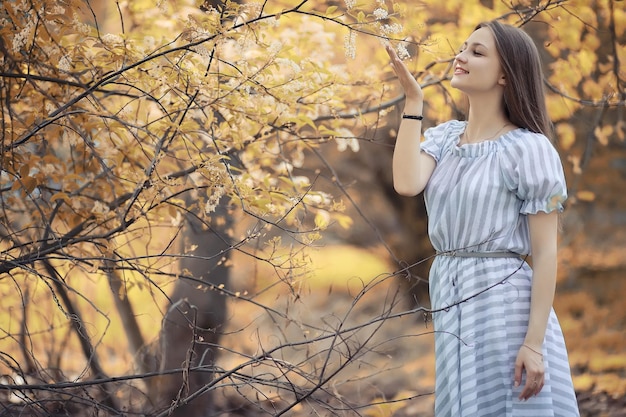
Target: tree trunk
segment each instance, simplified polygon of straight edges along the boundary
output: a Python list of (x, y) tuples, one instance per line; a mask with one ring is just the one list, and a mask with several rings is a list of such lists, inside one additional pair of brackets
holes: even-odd
[[(187, 214), (185, 228), (183, 232), (183, 248), (198, 247), (188, 256), (184, 256), (180, 262), (181, 275), (170, 297), (171, 304), (164, 318), (158, 340), (150, 350), (156, 353), (153, 366), (161, 372), (159, 376), (148, 380), (150, 396), (154, 405), (160, 409), (164, 407), (172, 407), (171, 416), (197, 417), (210, 414), (212, 406), (210, 390), (194, 398), (186, 398), (211, 383), (214, 377), (213, 371), (220, 334), (220, 329), (225, 320), (226, 306), (226, 296), (218, 289), (227, 285), (229, 278), (229, 269), (225, 262), (228, 255), (229, 242), (227, 236), (227, 231), (231, 223), (225, 210), (219, 208), (213, 215), (212, 225), (206, 224), (192, 213)], [(176, 369), (183, 370), (171, 373), (167, 372)], [(200, 281), (206, 282), (210, 285), (202, 285)]]

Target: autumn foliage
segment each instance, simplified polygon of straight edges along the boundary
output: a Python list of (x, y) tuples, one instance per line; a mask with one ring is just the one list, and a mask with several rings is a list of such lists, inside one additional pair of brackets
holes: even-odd
[[(248, 406), (248, 412), (285, 413), (311, 408), (328, 409), (339, 415), (363, 412), (384, 416), (387, 398), (342, 398), (350, 389), (352, 366), (378, 350), (373, 337), (383, 327), (412, 314), (422, 317), (423, 306), (409, 312), (389, 277), (406, 275), (407, 265), (428, 255), (415, 250), (410, 260), (396, 254), (408, 241), (391, 239), (375, 216), (399, 216), (401, 203), (394, 202), (397, 212), (364, 214), (364, 199), (394, 199), (381, 192), (372, 198), (373, 184), (352, 184), (349, 162), (366, 156), (385, 172), (401, 100), (380, 43), (392, 42), (424, 86), (427, 124), (462, 115), (462, 99), (448, 84), (456, 49), (479, 21), (500, 17), (524, 28), (536, 39), (544, 59), (549, 112), (555, 124), (555, 142), (566, 164), (572, 204), (594, 202), (599, 191), (583, 180), (591, 146), (608, 148), (624, 144), (626, 92), (626, 11), (618, 0), (468, 1), (464, 2), (391, 0), (330, 2), (275, 0), (252, 2), (172, 0), (93, 3), (85, 0), (7, 0), (0, 7), (0, 101), (2, 129), (0, 167), (0, 367), (3, 375), (1, 401), (40, 412), (93, 408), (92, 415), (113, 415), (119, 411), (166, 413), (213, 392), (212, 408)], [(362, 290), (350, 293), (356, 305), (374, 294), (386, 300), (362, 322), (347, 314), (331, 322), (293, 311), (314, 291), (305, 283), (313, 268), (308, 250), (329, 238), (353, 233), (357, 222), (391, 263), (382, 280), (355, 266)], [(172, 290), (182, 281), (190, 283), (188, 290), (228, 299), (230, 322), (241, 326), (233, 336), (227, 322), (202, 331), (223, 335), (207, 344), (206, 351), (221, 351), (220, 358), (193, 369), (191, 359), (173, 370), (147, 363), (158, 344), (167, 312), (190, 298), (171, 299)], [(210, 372), (210, 385), (176, 388), (177, 398), (154, 398), (160, 376), (178, 372), (184, 382), (190, 372)], [(246, 334), (258, 314), (267, 317), (274, 339), (252, 338), (238, 345), (228, 338)], [(219, 283), (182, 265), (197, 261), (230, 270), (230, 279)], [(187, 240), (192, 227), (217, 237), (219, 249)], [(429, 393), (404, 393), (389, 403), (402, 405)], [(297, 350), (299, 360), (290, 364), (280, 356)], [(421, 327), (410, 332), (413, 338), (429, 332)], [(121, 314), (119, 300), (135, 313)], [(193, 330), (193, 343), (207, 342)]]

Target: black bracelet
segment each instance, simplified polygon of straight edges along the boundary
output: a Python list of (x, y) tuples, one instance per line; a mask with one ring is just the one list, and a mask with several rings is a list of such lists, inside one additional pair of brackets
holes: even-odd
[(423, 116), (421, 115), (413, 115), (403, 114), (402, 117), (404, 119), (420, 120), (419, 121), (423, 120)]

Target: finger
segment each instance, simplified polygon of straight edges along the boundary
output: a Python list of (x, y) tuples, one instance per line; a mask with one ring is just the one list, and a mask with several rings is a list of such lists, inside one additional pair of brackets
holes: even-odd
[(542, 389), (544, 385), (544, 381), (543, 376), (538, 376), (532, 377), (527, 374), (527, 380), (523, 391), (520, 397), (526, 400), (533, 396), (537, 396)]
[(538, 386), (540, 387), (536, 390), (535, 396), (539, 395), (539, 394), (543, 388), (544, 387), (544, 383), (542, 383)]
[(522, 390), (518, 398), (523, 401), (523, 400), (527, 400), (529, 395), (529, 384), (526, 384)]
[(514, 386), (516, 387), (520, 386), (521, 382), (522, 370), (522, 365), (520, 362), (516, 362), (515, 366), (514, 377)]
[(528, 381), (527, 381), (522, 392), (519, 397), (520, 400), (527, 400), (533, 395), (537, 385), (536, 381), (535, 383)]
[(388, 43), (385, 46), (385, 48), (387, 52), (392, 59), (394, 61), (400, 60), (399, 59), (395, 50), (391, 45), (392, 44)]
[(385, 45), (385, 49), (387, 53), (390, 57), (391, 58), (393, 58), (393, 52), (389, 46), (390, 45)]

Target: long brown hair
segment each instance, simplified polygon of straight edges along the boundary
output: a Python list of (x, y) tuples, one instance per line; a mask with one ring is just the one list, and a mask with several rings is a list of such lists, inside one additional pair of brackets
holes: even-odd
[(474, 30), (484, 27), (490, 28), (494, 36), (496, 47), (506, 82), (504, 89), (504, 100), (505, 114), (512, 123), (536, 133), (541, 133), (549, 137), (551, 136), (551, 123), (547, 112), (543, 84), (543, 73), (538, 51), (531, 37), (521, 29), (495, 21), (480, 23)]

